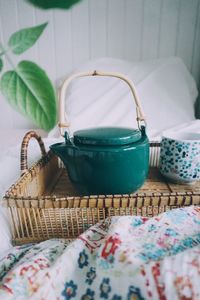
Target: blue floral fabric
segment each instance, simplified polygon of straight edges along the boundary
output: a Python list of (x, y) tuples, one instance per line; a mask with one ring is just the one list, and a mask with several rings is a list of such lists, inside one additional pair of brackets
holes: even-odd
[(36, 245), (30, 244), (13, 248), (4, 259), (0, 260), (0, 299), (7, 300), (27, 299), (38, 300), (71, 300), (75, 299), (86, 300), (106, 299), (117, 300), (171, 299), (176, 300), (181, 299), (200, 299), (200, 207), (191, 206), (186, 208), (175, 209), (151, 218), (136, 216), (111, 217), (90, 228), (71, 244), (65, 240), (49, 240)]

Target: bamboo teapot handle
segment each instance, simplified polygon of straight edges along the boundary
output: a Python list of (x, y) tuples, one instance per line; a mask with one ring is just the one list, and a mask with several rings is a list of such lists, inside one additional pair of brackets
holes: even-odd
[(120, 79), (126, 82), (130, 88), (136, 105), (136, 112), (137, 118), (136, 118), (138, 125), (138, 127), (140, 130), (143, 123), (146, 127), (146, 120), (142, 110), (140, 102), (137, 95), (135, 87), (132, 81), (125, 76), (119, 73), (98, 71), (94, 70), (95, 71), (83, 72), (74, 74), (66, 79), (64, 81), (62, 85), (61, 86), (59, 94), (59, 120), (58, 127), (60, 128), (60, 132), (63, 137), (64, 135), (64, 128), (69, 128), (70, 124), (66, 122), (65, 109), (65, 97), (66, 91), (71, 81), (75, 79), (80, 77), (93, 76), (104, 76), (115, 77)]

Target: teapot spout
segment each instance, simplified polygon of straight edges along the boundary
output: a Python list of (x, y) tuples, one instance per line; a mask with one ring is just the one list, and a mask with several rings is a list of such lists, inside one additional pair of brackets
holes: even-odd
[(68, 171), (68, 175), (72, 183), (76, 183), (78, 180), (76, 168), (76, 160), (74, 156), (74, 147), (65, 143), (57, 143), (52, 145), (51, 144), (50, 148), (54, 154), (59, 157), (62, 162), (67, 170)]

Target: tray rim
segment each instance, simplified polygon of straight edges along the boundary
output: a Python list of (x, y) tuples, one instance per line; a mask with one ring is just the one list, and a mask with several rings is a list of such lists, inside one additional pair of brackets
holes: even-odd
[[(13, 195), (12, 189), (16, 187), (24, 181), (30, 176), (34, 176), (36, 172), (35, 170), (36, 168), (40, 169), (49, 163), (52, 159), (56, 157), (50, 149), (45, 156), (41, 158), (35, 163), (20, 177), (10, 186), (3, 197), (2, 201), (3, 205), (9, 200), (18, 201), (22, 201), (31, 202), (35, 200), (39, 200), (43, 201), (48, 200), (52, 201), (83, 200), (106, 199), (123, 199), (121, 198), (127, 199), (131, 198), (132, 199), (152, 197), (166, 197), (191, 196), (200, 196), (200, 192), (191, 191), (185, 192), (187, 191), (181, 192), (158, 192), (160, 191), (152, 192), (140, 192), (128, 194), (95, 195), (71, 196), (44, 195), (38, 196), (23, 196)], [(160, 148), (161, 142), (150, 142), (150, 147)]]

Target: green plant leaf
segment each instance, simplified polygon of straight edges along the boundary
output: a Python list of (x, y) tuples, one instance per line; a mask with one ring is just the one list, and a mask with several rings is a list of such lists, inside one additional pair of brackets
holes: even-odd
[(35, 6), (45, 9), (56, 8), (64, 9), (68, 9), (73, 5), (81, 1), (82, 0), (26, 0), (31, 3)]
[(0, 59), (0, 73), (3, 68), (3, 62), (1, 58)]
[(49, 130), (55, 126), (57, 113), (56, 100), (54, 89), (51, 82), (44, 71), (39, 66), (34, 63), (30, 61), (23, 61), (18, 64), (17, 69), (10, 71), (6, 72), (2, 77), (0, 83), (0, 87), (4, 95), (9, 102), (13, 107), (24, 115), (31, 119), (38, 127), (45, 130)]
[(34, 45), (34, 44), (38, 39), (47, 25), (49, 23), (45, 23), (34, 27), (26, 28), (23, 29), (18, 31), (11, 35), (11, 36), (8, 43), (9, 47), (11, 48), (13, 53), (18, 54), (20, 54), (24, 52), (32, 46)]

